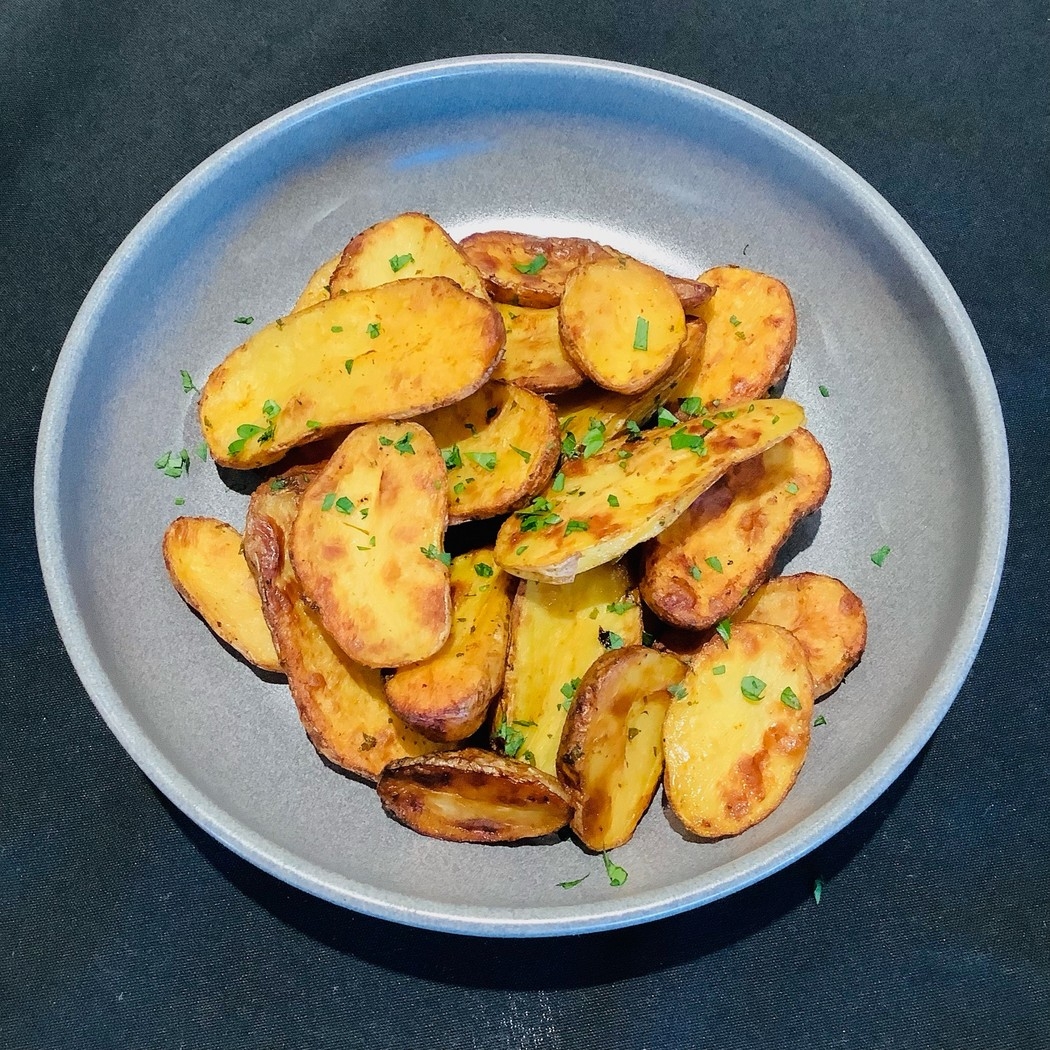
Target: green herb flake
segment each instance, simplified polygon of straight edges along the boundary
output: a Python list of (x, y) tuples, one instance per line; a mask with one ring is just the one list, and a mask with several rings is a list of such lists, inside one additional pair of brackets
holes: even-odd
[(527, 263), (515, 263), (514, 266), (520, 273), (532, 275), (539, 273), (548, 263), (547, 257), (542, 253), (538, 253)]
[(250, 316), (239, 316), (234, 319), (234, 323), (249, 325), (253, 323), (255, 317), (248, 315)]
[(324, 496), (321, 505), (321, 510), (326, 512), (331, 510), (335, 504), (337, 497), (335, 493), (329, 493)]
[(727, 648), (730, 642), (732, 626), (730, 618), (725, 618), (716, 625), (715, 630)]
[(436, 560), (441, 562), (448, 568), (451, 564), (451, 555), (445, 552), (440, 551), (433, 543), (425, 547), (420, 547), (419, 550), (423, 554), (430, 560)]
[(694, 564), (690, 566), (689, 572), (691, 577), (695, 580), (700, 581), (702, 574), (700, 568)]
[(563, 472), (559, 471), (555, 476), (551, 487), (553, 492), (560, 492), (564, 490), (565, 482), (565, 476)]
[(882, 546), (871, 554), (870, 559), (876, 566), (881, 568), (884, 564), (888, 556), (891, 552), (891, 548), (888, 546)]
[(603, 850), (602, 856), (606, 872), (611, 886), (616, 887), (622, 886), (627, 880), (628, 874), (624, 868), (616, 864), (607, 855)]
[(568, 432), (561, 441), (561, 452), (567, 458), (574, 458), (578, 455), (577, 448), (577, 441), (575, 436), (572, 432)]
[(706, 455), (705, 439), (702, 435), (692, 434), (683, 429), (674, 431), (669, 438), (670, 447), (674, 450), (688, 449), (702, 456)]
[(780, 419), (779, 415), (774, 415), (772, 418), (771, 423), (774, 425), (778, 423)]
[(820, 384), (818, 389), (822, 397), (826, 398), (829, 397), (829, 390), (826, 385)]
[(279, 405), (271, 399), (267, 399), (262, 406), (262, 411), (268, 420), (272, 420), (279, 414), (281, 410)]
[(574, 698), (581, 682), (581, 678), (574, 678), (560, 686), (560, 692), (566, 699), (570, 699)]
[(797, 695), (791, 687), (785, 687), (780, 696), (781, 702), (790, 708), (797, 710), (801, 710), (802, 705)]
[(162, 470), (167, 467), (170, 461), (172, 453), (169, 450), (157, 459), (154, 464), (155, 468)]
[(413, 255), (411, 253), (402, 255), (395, 255), (389, 259), (389, 264), (392, 272), (396, 273), (408, 265), (415, 262)]
[(609, 506), (615, 508), (619, 508), (620, 504), (618, 498), (613, 494), (609, 494), (607, 497), (607, 502)]
[(640, 439), (642, 435), (641, 429), (638, 423), (633, 420), (629, 420), (626, 425), (626, 429), (631, 438), (636, 439)]
[(351, 514), (355, 508), (355, 504), (347, 497), (343, 496), (338, 498), (335, 502), (335, 509), (341, 513), (346, 514)]
[(528, 545), (522, 545), (517, 548), (515, 552), (516, 556), (520, 556), (528, 549)]
[(606, 606), (607, 611), (621, 616), (636, 605), (633, 601), (621, 601), (611, 603)]
[(446, 468), (451, 470), (462, 466), (462, 460), (460, 451), (457, 444), (450, 447), (441, 449), (441, 452)]
[(557, 883), (558, 888), (569, 889), (576, 887), (587, 878), (588, 878), (590, 873), (589, 873), (579, 878)]
[(412, 445), (412, 436), (410, 432), (406, 432), (394, 445), (394, 449), (401, 455), (415, 455), (415, 451)]
[(347, 359), (344, 363), (344, 368), (349, 376), (352, 372), (354, 364), (354, 359)]
[(494, 452), (480, 452), (482, 453), (469, 452), (468, 457), (484, 470), (491, 472), (495, 469), (497, 461), (497, 454)]
[(496, 739), (502, 741), (504, 753), (510, 757), (516, 757), (519, 751), (523, 749), (525, 742), (524, 735), (503, 717), (494, 734)]
[(713, 676), (721, 676), (725, 674), (726, 668), (724, 664), (713, 666), (712, 671)]
[(665, 407), (661, 407), (658, 412), (657, 417), (657, 423), (658, 427), (667, 428), (678, 426), (679, 421), (676, 416)]
[(678, 682), (667, 687), (667, 690), (670, 695), (676, 699), (681, 700), (687, 695), (688, 691), (683, 682)]
[(530, 750), (525, 750), (520, 756), (523, 761), (531, 765), (535, 765), (535, 754)]
[(688, 397), (682, 400), (680, 406), (681, 411), (687, 415), (694, 417), (700, 414), (704, 408), (700, 397), (692, 396), (694, 397)]
[(565, 536), (575, 532), (585, 532), (589, 530), (589, 526), (588, 522), (578, 519), (571, 519), (566, 523), (565, 532)]
[(376, 535), (371, 535), (368, 545), (361, 545), (357, 546), (357, 550), (366, 552), (376, 546)]
[(622, 648), (624, 644), (624, 640), (621, 636), (614, 632), (608, 631), (603, 628), (599, 628), (598, 633), (598, 639), (603, 648), (610, 651)]
[(181, 497), (176, 497), (174, 501), (176, 506), (182, 506), (186, 503), (185, 498)]
[(310, 419), (312, 420), (307, 420), (306, 424), (307, 428), (312, 430), (321, 428), (322, 426), (320, 421)]
[(370, 508), (363, 508), (359, 511), (363, 520), (368, 518)]
[(269, 486), (271, 491), (281, 491), (287, 487), (288, 483), (287, 479), (281, 477), (271, 479)]
[(823, 879), (819, 876), (815, 878), (813, 886), (813, 895), (815, 903), (819, 905), (821, 901), (824, 884)]
[(647, 648), (651, 648), (655, 642), (655, 635), (652, 633), (643, 629), (642, 634), (642, 645)]
[(638, 316), (636, 320), (636, 324), (633, 343), (633, 349), (640, 351), (647, 351), (648, 347), (649, 321), (642, 316)]
[(378, 337), (381, 331), (381, 325), (377, 322), (371, 322), (366, 327), (366, 332), (371, 339), (374, 339)]
[(740, 331), (735, 332), (735, 337), (739, 340), (746, 340), (746, 334)]
[(343, 326), (337, 325), (333, 325), (330, 329), (332, 333), (342, 333), (344, 329), (343, 330)]
[(531, 504), (522, 510), (514, 513), (521, 519), (519, 525), (520, 530), (525, 532), (536, 531), (540, 528), (561, 523), (562, 519), (558, 514), (552, 512), (551, 504), (544, 497), (536, 497)]
[(466, 487), (464, 482), (457, 482), (453, 487), (453, 492), (457, 497), (462, 495)]
[(729, 321), (730, 319), (730, 324), (734, 327), (738, 327), (742, 322), (735, 315), (731, 315)]
[(823, 713), (814, 720), (813, 725), (815, 727), (827, 725), (827, 721)]
[(627, 737), (628, 741), (632, 741), (641, 731), (638, 727), (630, 727), (627, 733)]
[(606, 425), (600, 420), (593, 418), (589, 422), (589, 426), (583, 438), (583, 458), (589, 458), (600, 450), (604, 444)]
[(532, 457), (531, 453), (515, 446), (511, 445), (511, 449), (523, 459), (525, 463), (529, 463)]
[(719, 558), (715, 556), (712, 556), (705, 559), (705, 563), (713, 570), (718, 573), (723, 573), (723, 567)]
[(786, 490), (789, 494), (793, 495), (797, 494), (799, 490), (799, 486), (793, 481), (787, 483)]
[(744, 698), (752, 702), (757, 702), (762, 699), (762, 695), (766, 687), (766, 683), (752, 674), (742, 677), (740, 688)]
[(189, 372), (185, 370), (180, 370), (180, 374), (183, 392), (188, 393), (198, 389), (195, 385)]
[(474, 570), (477, 576), (484, 578), (489, 578), (493, 576), (494, 572), (493, 567), (486, 563), (481, 562), (474, 565)]
[(388, 447), (394, 444), (393, 440), (388, 437), (384, 435), (380, 435), (378, 439), (380, 446)]

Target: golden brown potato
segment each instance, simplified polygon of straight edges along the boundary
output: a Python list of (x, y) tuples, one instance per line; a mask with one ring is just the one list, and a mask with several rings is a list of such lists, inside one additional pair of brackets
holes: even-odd
[(641, 642), (641, 608), (625, 567), (607, 564), (577, 577), (571, 584), (556, 586), (525, 581), (519, 586), (511, 612), (510, 647), (504, 690), (495, 717), (494, 744), (512, 756), (524, 759), (553, 775), (564, 722), (580, 679), (602, 652)]
[(685, 318), (683, 308), (666, 275), (627, 256), (609, 257), (582, 265), (569, 276), (559, 308), (559, 329), (564, 349), (577, 368), (604, 389), (635, 395), (654, 386), (672, 367), (685, 338)]
[(675, 657), (637, 645), (602, 654), (583, 676), (562, 732), (557, 762), (558, 779), (570, 790), (575, 808), (571, 828), (584, 845), (595, 851), (611, 850), (629, 840), (648, 806), (660, 780), (663, 765), (662, 730), (665, 713), (686, 672), (686, 665)]
[(753, 621), (772, 624), (789, 630), (802, 645), (814, 683), (815, 698), (819, 699), (839, 685), (849, 670), (858, 662), (866, 644), (867, 622), (863, 601), (844, 584), (835, 578), (809, 572), (770, 580), (759, 589), (733, 617), (734, 622)]
[(492, 549), (482, 549), (454, 558), (451, 565), (452, 628), (448, 639), (439, 651), (425, 661), (400, 668), (386, 681), (386, 694), (391, 707), (405, 721), (434, 740), (462, 741), (478, 730), (486, 719), (491, 702), (502, 688), (508, 648), (508, 623), (515, 580), (495, 565)]
[(558, 312), (556, 308), (544, 309), (515, 306), (500, 303), (496, 305), (502, 317), (506, 331), (505, 355), (491, 377), (495, 380), (504, 380), (541, 394), (549, 394), (571, 389), (581, 384), (585, 379), (562, 348), (558, 325)]
[(444, 461), (431, 436), (418, 423), (383, 421), (362, 426), (352, 431), (304, 494), (291, 538), (290, 556), (305, 594), (318, 610), (326, 628), (349, 658), (371, 667), (394, 667), (417, 662), (433, 655), (447, 640), (451, 624), (449, 558), (442, 549), (447, 519)]
[(386, 418), (409, 418), (459, 400), (481, 387), (500, 359), (504, 337), (502, 321), (496, 308), (468, 293), (445, 277), (403, 281), (326, 300), (267, 325), (234, 351), (213, 371), (203, 389), (198, 409), (203, 433), (216, 464), (248, 469), (276, 462), (289, 448), (324, 437), (343, 426)]
[(664, 719), (664, 788), (667, 801), (687, 829), (706, 838), (735, 835), (758, 823), (777, 807), (795, 782), (808, 750), (813, 704), (813, 687), (802, 645), (787, 631), (767, 624), (744, 623), (734, 625), (728, 648), (717, 635), (707, 643), (693, 661), (683, 684), (683, 695), (672, 702)]
[(576, 574), (622, 556), (627, 550), (666, 529), (694, 500), (732, 466), (761, 453), (784, 438), (806, 420), (801, 406), (784, 399), (754, 402), (708, 431), (700, 420), (644, 432), (637, 437), (615, 439), (590, 456), (564, 461), (552, 484), (527, 507), (516, 512), (501, 528), (496, 541), (496, 559), (507, 571), (524, 578), (557, 583), (571, 581)]
[(750, 592), (768, 577), (777, 554), (799, 519), (821, 506), (830, 487), (831, 469), (823, 449), (809, 431), (800, 428), (769, 450), (729, 469), (717, 483), (701, 494), (675, 522), (647, 544), (641, 590), (645, 603), (664, 621), (696, 630), (707, 628), (734, 612)]
[(693, 397), (710, 406), (722, 407), (766, 395), (787, 373), (796, 338), (796, 320), (793, 302), (786, 286), (772, 276), (734, 266), (712, 268), (699, 276), (699, 280), (716, 288), (715, 294), (701, 306), (697, 315), (706, 323), (707, 329), (702, 352), (694, 358), (693, 367), (683, 376), (670, 396), (677, 399)]
[(491, 382), (470, 397), (417, 419), (441, 448), (448, 469), (446, 483), (450, 524), (503, 514), (543, 489), (552, 476), (559, 457), (560, 439), (555, 411), (543, 397), (512, 384)]
[(571, 800), (556, 779), (524, 763), (474, 747), (438, 755), (395, 761), (384, 770), (376, 788), (383, 806), (393, 817), (422, 835), (458, 842), (489, 843), (509, 842), (545, 836), (563, 828), (572, 814)]
[(330, 282), (341, 257), (337, 255), (326, 261), (313, 272), (292, 308), (293, 313), (310, 307), (330, 298)]
[(264, 615), (282, 662), (301, 721), (314, 747), (334, 764), (374, 782), (388, 762), (398, 758), (429, 753), (442, 747), (409, 729), (391, 711), (385, 699), (380, 672), (355, 664), (341, 651), (321, 623), (320, 616), (305, 602), (287, 550), (302, 495), (315, 475), (311, 471), (296, 471), (262, 484), (251, 497), (245, 529), (244, 550), (261, 595)]
[(282, 668), (264, 619), (257, 589), (241, 549), (241, 535), (232, 526), (210, 517), (179, 517), (170, 524), (163, 537), (162, 547), (165, 564), (173, 585), (183, 599), (199, 614), (216, 634), (251, 663), (265, 670), (279, 672)]
[(374, 288), (391, 282), (413, 277), (447, 277), (471, 294), (487, 300), (487, 292), (480, 273), (467, 259), (459, 247), (433, 219), (423, 214), (409, 212), (377, 223), (353, 238), (345, 248), (335, 270), (331, 275), (331, 296), (338, 296), (350, 291)]

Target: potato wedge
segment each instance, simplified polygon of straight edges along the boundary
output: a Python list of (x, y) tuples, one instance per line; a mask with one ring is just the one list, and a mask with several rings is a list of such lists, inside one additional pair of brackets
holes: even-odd
[(413, 830), (426, 836), (458, 842), (499, 843), (541, 837), (557, 831), (567, 824), (573, 809), (568, 795), (555, 778), (519, 761), (473, 747), (448, 753), (392, 762), (383, 772), (376, 789), (386, 812)]
[(244, 536), (245, 557), (255, 578), (261, 596), (264, 615), (285, 670), (298, 712), (313, 747), (337, 766), (374, 782), (387, 764), (395, 759), (429, 753), (442, 747), (410, 729), (388, 708), (379, 671), (357, 665), (342, 652), (322, 625), (319, 614), (307, 604), (294, 573), (287, 549), (302, 495), (315, 475), (309, 471), (296, 471), (260, 485), (250, 500)]
[(822, 447), (809, 431), (800, 428), (763, 453), (729, 469), (716, 484), (704, 491), (676, 521), (646, 545), (641, 592), (646, 604), (665, 622), (699, 631), (734, 613), (747, 595), (768, 577), (777, 554), (798, 521), (822, 505), (831, 482), (831, 469)]
[(609, 256), (581, 266), (569, 276), (559, 308), (559, 326), (563, 347), (577, 368), (601, 387), (625, 394), (636, 394), (648, 389), (670, 370), (686, 336), (684, 310), (668, 278), (659, 271), (627, 256)]
[(441, 552), (447, 520), (444, 461), (431, 436), (418, 423), (383, 421), (354, 429), (305, 492), (291, 536), (290, 555), (305, 595), (315, 605), (327, 630), (351, 659), (371, 667), (394, 667), (417, 662), (433, 655), (448, 639), (451, 621), (448, 557)]
[(684, 695), (671, 703), (664, 720), (664, 790), (670, 807), (688, 829), (706, 839), (738, 834), (762, 820), (780, 804), (797, 778), (808, 751), (813, 705), (813, 686), (803, 648), (789, 632), (767, 624), (742, 623), (734, 626), (728, 649), (717, 635), (699, 652), (684, 680)]
[(203, 389), (198, 409), (203, 433), (216, 464), (247, 469), (275, 462), (290, 448), (325, 436), (339, 427), (386, 418), (408, 418), (462, 399), (481, 386), (499, 361), (504, 339), (502, 320), (494, 307), (465, 292), (446, 277), (401, 281), (323, 301), (264, 327), (234, 351), (213, 371)]
[(251, 663), (265, 670), (279, 672), (282, 668), (263, 615), (257, 588), (241, 549), (241, 534), (231, 526), (214, 518), (200, 517), (179, 517), (173, 521), (165, 532), (162, 543), (164, 561), (173, 585), (180, 595), (205, 621), (213, 632)]
[(292, 313), (302, 310), (326, 300), (330, 297), (330, 284), (335, 270), (340, 261), (341, 255), (337, 255), (325, 261), (313, 272), (292, 308)]
[(479, 272), (467, 259), (459, 247), (437, 223), (427, 215), (410, 212), (377, 223), (356, 236), (348, 243), (331, 277), (330, 288), (333, 297), (352, 291), (373, 288), (406, 278), (421, 277), (447, 277), (466, 291), (487, 301), (488, 297), (485, 284)]
[(417, 422), (427, 430), (442, 449), (448, 469), (446, 487), (449, 509), (449, 521), (454, 524), (504, 513), (542, 490), (552, 477), (560, 452), (560, 437), (554, 408), (542, 397), (512, 384), (491, 382), (463, 401), (418, 418)]
[(509, 573), (525, 578), (557, 583), (571, 581), (576, 574), (615, 559), (670, 525), (694, 500), (732, 466), (761, 453), (805, 423), (802, 407), (788, 400), (757, 401), (709, 431), (698, 421), (644, 432), (634, 441), (630, 436), (612, 441), (590, 457), (562, 461), (560, 489), (550, 486), (527, 507), (517, 512), (502, 525), (496, 541), (496, 559)]
[(557, 760), (558, 779), (570, 790), (575, 806), (571, 828), (583, 844), (594, 851), (610, 850), (629, 840), (653, 797), (663, 769), (662, 729), (665, 713), (688, 668), (674, 656), (638, 645), (602, 654), (583, 676), (563, 729)]
[(696, 397), (706, 404), (728, 405), (763, 396), (786, 376), (796, 339), (796, 316), (790, 293), (784, 284), (771, 276), (741, 267), (722, 266), (701, 273), (699, 280), (716, 288), (715, 294), (699, 308), (698, 315), (707, 325), (702, 353), (694, 357), (693, 367), (683, 376), (670, 396), (678, 399)]
[(507, 656), (511, 599), (516, 580), (495, 566), (492, 549), (482, 549), (453, 558), (451, 568), (452, 625), (448, 640), (430, 659), (398, 669), (386, 682), (386, 695), (392, 709), (406, 722), (435, 740), (454, 741), (464, 740), (480, 728), (488, 714), (491, 702), (502, 688)]
[(584, 381), (584, 377), (574, 365), (562, 347), (559, 331), (557, 309), (543, 309), (515, 306), (499, 303), (497, 307), (503, 319), (506, 332), (506, 344), (503, 358), (492, 375), (493, 380), (504, 380), (541, 394), (555, 393), (577, 387)]
[(867, 632), (866, 612), (861, 598), (839, 580), (832, 577), (808, 572), (774, 579), (763, 585), (733, 616), (733, 623), (751, 621), (776, 625), (790, 631), (802, 645), (814, 683), (815, 698), (819, 699), (837, 687), (851, 668), (858, 662), (866, 646)]
[(520, 584), (512, 606), (509, 655), (504, 690), (495, 715), (493, 744), (513, 757), (522, 757), (544, 771), (553, 774), (565, 719), (581, 677), (604, 651), (640, 643), (642, 627), (638, 595), (624, 566), (609, 564), (577, 577), (570, 585), (558, 586), (529, 582)]

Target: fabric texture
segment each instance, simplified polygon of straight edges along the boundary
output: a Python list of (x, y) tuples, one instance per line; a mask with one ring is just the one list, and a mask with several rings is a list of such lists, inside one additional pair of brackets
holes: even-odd
[[(840, 4), (641, 2), (566, 5), (530, 0), (511, 6), (369, 0), (304, 7), (267, 0), (148, 4), (119, 0), (10, 0), (0, 7), (0, 316), (7, 431), (0, 445), (3, 731), (0, 735), (0, 1045), (9, 1048), (401, 1047), (558, 1048), (1032, 1048), (1046, 1046), (1050, 1027), (1050, 825), (1046, 694), (1050, 686), (1046, 482), (1050, 450), (1050, 161), (1047, 6), (1029, 0)], [(810, 856), (735, 896), (673, 919), (609, 933), (552, 941), (495, 941), (423, 932), (360, 916), (291, 889), (233, 855), (177, 812), (145, 779), (96, 714), (63, 649), (43, 589), (33, 536), (32, 477), (37, 425), (59, 347), (85, 294), (125, 234), (180, 177), (237, 134), (307, 95), (382, 69), (446, 56), (503, 51), (573, 53), (656, 67), (737, 95), (806, 132), (869, 180), (917, 231), (955, 286), (981, 337), (999, 388), (1011, 443), (1013, 500), (1008, 562), (990, 629), (972, 672), (945, 721), (916, 761), (866, 813)]]

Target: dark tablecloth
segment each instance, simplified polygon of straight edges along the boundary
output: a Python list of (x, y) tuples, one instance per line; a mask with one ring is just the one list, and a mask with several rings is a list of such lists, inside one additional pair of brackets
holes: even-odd
[[(0, 738), (0, 1045), (7, 1047), (859, 1047), (1033, 1047), (1050, 1045), (1050, 830), (1047, 465), (1050, 461), (1050, 89), (1050, 8), (1035, 2), (749, 3), (474, 4), (368, 0), (357, 4), (7, 0), (0, 8), (0, 334), (5, 394), (0, 529), (3, 716)], [(717, 87), (764, 108), (815, 138), (866, 177), (917, 230), (956, 287), (980, 334), (1000, 391), (1012, 449), (1013, 521), (1005, 576), (986, 642), (958, 699), (920, 758), (863, 816), (811, 855), (753, 888), (686, 915), (622, 931), (554, 941), (492, 941), (417, 931), (346, 912), (284, 886), (216, 844), (157, 794), (99, 719), (67, 660), (44, 595), (34, 542), (31, 497), (34, 446), (43, 397), (64, 335), (100, 268), (134, 224), (180, 177), (237, 133), (314, 92), (388, 67), (454, 55), (504, 51), (574, 53), (652, 66)], [(825, 881), (819, 906), (811, 893), (816, 875)]]

